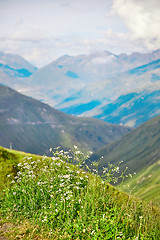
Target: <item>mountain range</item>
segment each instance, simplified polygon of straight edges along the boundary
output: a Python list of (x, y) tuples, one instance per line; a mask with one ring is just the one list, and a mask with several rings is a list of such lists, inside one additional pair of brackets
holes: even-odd
[[(118, 124), (123, 124), (134, 127), (139, 125), (151, 118), (159, 114), (160, 68), (160, 50), (144, 54), (138, 53), (134, 53), (129, 55), (125, 54), (116, 55), (107, 51), (93, 53), (88, 55), (71, 56), (65, 55), (61, 57), (40, 69), (36, 68), (18, 56), (1, 53), (0, 60), (0, 83), (8, 86), (26, 95), (33, 97), (54, 107), (66, 113), (81, 116), (93, 117)], [(145, 110), (140, 114), (142, 108), (144, 110), (148, 109), (147, 114)]]
[(160, 114), (160, 90), (155, 88), (149, 88), (142, 91), (134, 92), (123, 95), (122, 95), (116, 99), (116, 100), (101, 108), (102, 112), (97, 115), (93, 116), (96, 118), (109, 122), (116, 124), (120, 124), (125, 125), (132, 126), (136, 127), (152, 118), (153, 117), (159, 114)]
[(132, 129), (118, 125), (113, 125), (97, 119), (87, 118), (81, 118), (68, 115), (53, 108), (46, 104), (34, 99), (21, 94), (5, 86), (0, 85), (0, 145), (4, 147), (12, 147), (15, 149), (31, 153), (44, 155), (43, 154), (49, 153), (49, 147), (56, 147), (60, 146), (64, 149), (69, 149), (76, 145), (83, 151), (95, 151), (99, 149), (103, 146), (127, 133)]
[(4, 85), (7, 78), (14, 78), (18, 77), (19, 78), (23, 78), (31, 76), (37, 69), (36, 67), (35, 67), (31, 64), (21, 57), (17, 55), (7, 54), (2, 53), (4, 52), (0, 52), (0, 73), (1, 81), (4, 81)]
[[(160, 185), (159, 179), (160, 141), (160, 49), (151, 53), (147, 54), (134, 53), (130, 55), (122, 54), (116, 55), (106, 51), (87, 55), (82, 55), (73, 57), (65, 55), (42, 68), (38, 69), (20, 57), (0, 52), (0, 145), (4, 147), (10, 147), (19, 150), (36, 154), (49, 154), (49, 148), (60, 146), (66, 150), (76, 145), (84, 152), (90, 150), (94, 152), (90, 159), (95, 162), (103, 155), (103, 159), (100, 164), (100, 168), (107, 166), (108, 162), (116, 164), (123, 160), (122, 169), (128, 168), (128, 172), (137, 173), (135, 176), (124, 184), (124, 188), (129, 185), (133, 193), (146, 200), (154, 199), (160, 203), (159, 199)], [(137, 127), (134, 130), (129, 127)]]

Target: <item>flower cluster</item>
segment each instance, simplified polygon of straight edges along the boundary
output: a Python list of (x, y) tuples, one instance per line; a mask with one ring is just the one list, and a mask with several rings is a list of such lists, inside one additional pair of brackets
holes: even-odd
[[(57, 150), (53, 153), (53, 157), (49, 158), (45, 156), (41, 159), (33, 160), (32, 157), (25, 157), (22, 162), (18, 164), (19, 171), (12, 181), (12, 185), (8, 192), (6, 190), (6, 197), (10, 198), (10, 206), (15, 213), (23, 213), (24, 216), (29, 217), (33, 216), (34, 211), (36, 210), (38, 215), (38, 209), (42, 222), (47, 222), (49, 218), (48, 214), (49, 215), (56, 214), (57, 217), (63, 213), (63, 217), (70, 213), (69, 209), (75, 205), (73, 215), (77, 214), (77, 212), (81, 206), (81, 191), (86, 188), (88, 182), (88, 178), (87, 173), (81, 170), (77, 170), (75, 166), (69, 164), (70, 160), (81, 162), (82, 158), (82, 154), (77, 150), (74, 154), (70, 155), (70, 152), (65, 152), (62, 150), (55, 149)], [(50, 214), (48, 213), (46, 217), (46, 209), (49, 209)], [(78, 155), (81, 154), (81, 159), (78, 161)]]

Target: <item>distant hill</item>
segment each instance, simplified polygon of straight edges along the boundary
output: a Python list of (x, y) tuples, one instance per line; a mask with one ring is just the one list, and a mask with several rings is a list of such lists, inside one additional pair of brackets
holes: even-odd
[(0, 63), (4, 65), (7, 65), (14, 69), (22, 69), (22, 68), (26, 69), (30, 72), (32, 72), (30, 73), (36, 72), (34, 71), (38, 69), (30, 63), (20, 56), (18, 55), (10, 54), (2, 52), (0, 52)]
[[(28, 77), (32, 75), (37, 69), (37, 68), (21, 57), (17, 55), (10, 54), (6, 54), (2, 52), (0, 52), (0, 81), (2, 81), (2, 75), (3, 77), (3, 78), (7, 77), (16, 78), (14, 77), (21, 78)], [(4, 84), (6, 83), (5, 80), (7, 80), (8, 79), (4, 79)]]
[(148, 89), (140, 92), (134, 92), (123, 95), (111, 103), (101, 108), (101, 113), (97, 115), (93, 116), (104, 121), (116, 124), (121, 124), (133, 127), (136, 127), (154, 117), (155, 116), (160, 114), (160, 90)]
[(129, 71), (130, 74), (142, 75), (144, 73), (148, 71), (154, 70), (160, 68), (160, 59), (157, 59), (157, 60), (144, 65), (140, 66)]
[(160, 206), (160, 157), (159, 160), (155, 162), (155, 163), (148, 167), (143, 168), (139, 173), (135, 175), (127, 181), (126, 181), (122, 187), (123, 190), (129, 193), (133, 194), (137, 197), (147, 201), (151, 201), (155, 204), (154, 205)]
[(100, 164), (100, 167), (107, 166), (108, 162), (115, 164), (120, 163), (118, 162), (123, 161), (122, 165), (123, 169), (127, 166), (128, 168), (128, 172), (132, 173), (141, 171), (142, 169), (150, 166), (160, 159), (160, 115), (148, 121), (124, 136), (120, 139), (104, 147), (93, 155), (91, 159), (94, 160), (98, 160), (103, 155), (103, 159)]
[(14, 149), (37, 154), (43, 154), (47, 152), (50, 147), (54, 147), (61, 146), (65, 149), (70, 149), (73, 145), (77, 145), (84, 151), (88, 150), (95, 151), (99, 149), (103, 146), (120, 137), (132, 129), (110, 124), (96, 119), (74, 117), (59, 111), (41, 102), (23, 95), (5, 86), (0, 85), (0, 145), (6, 147), (13, 147)]

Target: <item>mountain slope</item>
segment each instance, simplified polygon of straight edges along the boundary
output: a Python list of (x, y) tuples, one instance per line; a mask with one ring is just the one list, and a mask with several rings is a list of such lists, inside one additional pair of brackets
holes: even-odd
[(137, 197), (147, 201), (151, 201), (155, 204), (154, 205), (160, 206), (160, 160), (159, 160), (155, 162), (155, 163), (148, 167), (143, 168), (140, 172), (127, 181), (126, 181), (122, 187), (122, 190), (126, 191), (126, 192), (134, 194)]
[[(123, 192), (103, 181), (99, 177), (86, 172), (74, 165), (66, 162), (66, 154), (62, 151), (57, 154), (53, 154), (53, 158), (42, 157), (11, 150), (5, 149), (0, 147), (0, 172), (5, 173), (5, 178), (0, 180), (0, 184), (4, 179), (4, 184), (0, 193), (1, 199), (0, 210), (1, 216), (0, 223), (0, 238), (5, 240), (7, 236), (10, 239), (17, 239), (20, 235), (22, 239), (76, 239), (139, 239), (151, 239), (158, 240), (160, 236), (160, 224), (159, 219), (160, 209), (135, 198)], [(7, 163), (10, 168), (9, 172), (2, 166)], [(8, 189), (4, 189), (7, 180)], [(5, 237), (1, 235), (5, 233)]]
[[(6, 61), (0, 59), (0, 82), (17, 90), (24, 94), (40, 100), (64, 112), (78, 116), (93, 117), (114, 123), (120, 124), (120, 123), (135, 127), (141, 124), (151, 118), (159, 114), (158, 107), (160, 95), (158, 95), (160, 91), (160, 50), (145, 54), (135, 53), (129, 55), (123, 54), (117, 55), (106, 51), (98, 52), (87, 55), (71, 56), (65, 55), (61, 57), (40, 69), (32, 71), (27, 67), (23, 61), (18, 61), (18, 56), (12, 57), (12, 61), (9, 61), (10, 57), (6, 54)], [(125, 102), (121, 105), (121, 97), (136, 93), (138, 94), (130, 100)], [(19, 65), (15, 63), (21, 62), (21, 70)], [(116, 109), (112, 109), (113, 104)], [(144, 109), (140, 113), (140, 108)]]
[(32, 75), (37, 69), (37, 68), (21, 57), (17, 55), (10, 54), (6, 54), (2, 52), (0, 52), (0, 84), (1, 84), (12, 87), (13, 88), (19, 91), (19, 90), (23, 89), (23, 93), (26, 88), (26, 86), (28, 77)]
[(51, 147), (61, 146), (66, 149), (70, 148), (74, 145), (78, 145), (81, 149), (94, 151), (105, 145), (126, 133), (131, 129), (110, 124), (109, 124), (99, 120), (88, 118), (77, 118), (61, 112), (41, 102), (25, 96), (5, 86), (0, 85), (0, 145), (8, 148), (11, 144), (14, 149), (21, 150), (27, 152), (39, 154), (43, 154)]
[[(97, 101), (102, 104), (105, 100), (107, 103), (112, 101), (121, 95), (126, 93), (136, 88), (147, 86), (151, 80), (140, 79), (136, 80), (134, 74), (127, 74), (129, 70), (154, 61), (160, 58), (160, 49), (154, 52), (146, 54), (134, 53), (130, 55), (123, 54), (117, 55), (106, 51), (98, 52), (87, 55), (71, 56), (65, 55), (38, 70), (28, 78), (27, 82), (23, 82), (18, 86), (8, 85), (16, 89), (17, 89), (29, 96), (33, 96), (59, 109), (74, 108), (79, 104), (88, 104), (88, 110), (86, 105), (85, 112), (91, 110), (89, 102)], [(36, 92), (32, 90), (36, 87)], [(77, 111), (73, 114), (77, 115)]]
[[(0, 52), (0, 62), (2, 65), (7, 67), (7, 66), (11, 68), (11, 70), (18, 69), (24, 69), (28, 70), (28, 72), (32, 73), (36, 71), (37, 69), (37, 68), (23, 58), (17, 55), (10, 54), (6, 54), (2, 52)], [(0, 67), (2, 67), (1, 65)]]
[(145, 90), (141, 92), (134, 92), (123, 95), (111, 103), (105, 106), (101, 107), (101, 113), (97, 115), (93, 116), (94, 117), (105, 121), (110, 123), (127, 125), (132, 127), (136, 127), (141, 124), (153, 117), (160, 114), (160, 90), (148, 89)]
[(120, 139), (112, 143), (105, 147), (104, 147), (92, 156), (92, 160), (98, 160), (102, 156), (104, 157), (100, 164), (100, 167), (106, 166), (108, 162), (115, 163), (113, 164), (123, 161), (122, 165), (123, 169), (127, 166), (128, 168), (128, 172), (132, 173), (134, 172), (138, 172), (145, 167), (148, 167), (160, 159), (160, 115), (156, 117), (143, 124), (131, 132), (127, 134)]
[(158, 60), (149, 63), (145, 65), (140, 66), (129, 71), (130, 74), (133, 74), (140, 75), (148, 71), (154, 70), (160, 68), (160, 59), (156, 59)]

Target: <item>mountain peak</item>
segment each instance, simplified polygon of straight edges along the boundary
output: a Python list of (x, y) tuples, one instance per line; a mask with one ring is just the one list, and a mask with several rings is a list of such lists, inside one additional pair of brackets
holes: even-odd
[(1, 63), (12, 68), (17, 69), (26, 69), (32, 73), (36, 70), (38, 69), (22, 57), (18, 55), (13, 54), (5, 53), (1, 51), (0, 52), (0, 63)]

